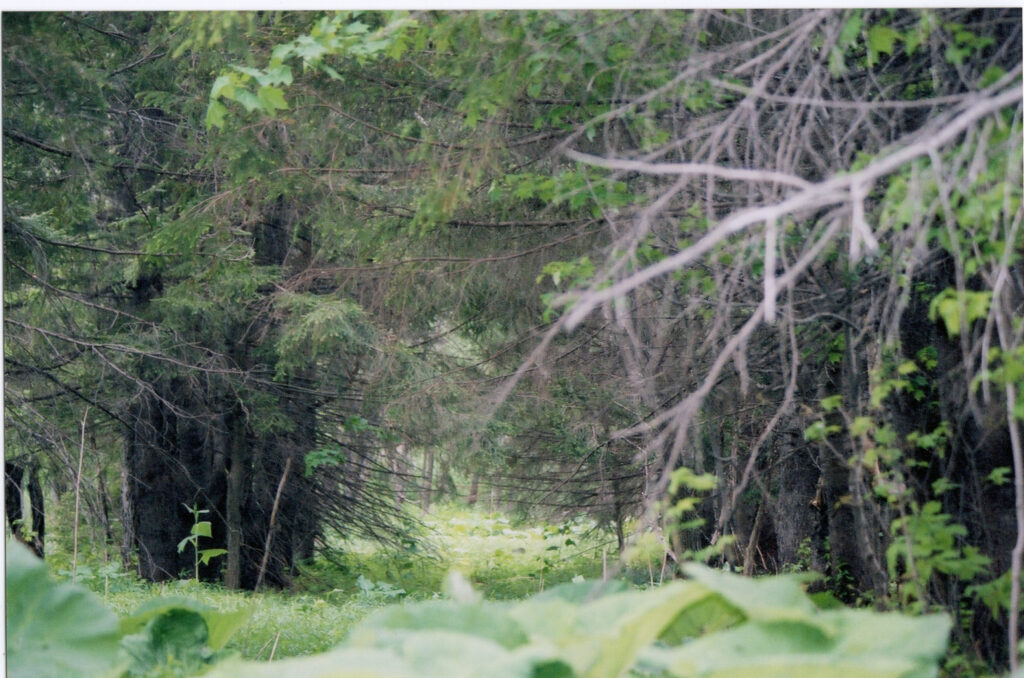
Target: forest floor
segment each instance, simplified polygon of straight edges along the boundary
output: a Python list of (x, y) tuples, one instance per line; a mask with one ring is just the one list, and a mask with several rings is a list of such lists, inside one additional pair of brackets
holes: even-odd
[[(446, 579), (451, 571), (459, 571), (486, 599), (520, 599), (554, 585), (580, 578), (597, 579), (610, 572), (632, 578), (638, 585), (658, 580), (662, 574), (660, 550), (653, 543), (632, 551), (631, 565), (620, 571), (615, 536), (583, 517), (560, 524), (517, 521), (503, 514), (443, 505), (420, 516), (425, 532), (412, 549), (386, 548), (367, 540), (342, 542), (333, 561), (320, 557), (303, 569), (287, 591), (235, 592), (216, 585), (186, 580), (154, 584), (125, 573), (114, 564), (90, 563), (80, 552), (75, 579), (101, 595), (107, 606), (123, 617), (159, 596), (179, 596), (196, 599), (223, 612), (249, 608), (252, 617), (233, 637), (229, 647), (248, 659), (266, 659), (319, 653), (340, 643), (350, 627), (375, 609), (402, 600), (424, 600), (444, 595)], [(57, 579), (71, 580), (70, 554), (59, 548), (47, 561)]]

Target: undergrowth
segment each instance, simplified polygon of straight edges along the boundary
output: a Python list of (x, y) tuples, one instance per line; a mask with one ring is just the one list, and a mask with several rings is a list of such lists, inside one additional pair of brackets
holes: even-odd
[[(426, 600), (439, 597), (449, 572), (458, 571), (488, 600), (517, 600), (575, 579), (601, 579), (603, 569), (615, 560), (614, 537), (582, 518), (560, 524), (518, 524), (504, 515), (442, 504), (420, 518), (425, 530), (415, 545), (405, 549), (387, 548), (371, 541), (331, 539), (334, 553), (305, 564), (289, 590), (252, 592), (227, 590), (216, 584), (198, 583), (190, 579), (154, 584), (122, 571), (114, 559), (106, 563), (80, 553), (74, 579), (100, 595), (109, 609), (121, 616), (130, 614), (148, 601), (161, 596), (185, 596), (225, 612), (248, 608), (253, 614), (235, 634), (227, 647), (248, 659), (265, 659), (316, 654), (338, 645), (353, 625), (378, 608), (400, 600)], [(71, 581), (71, 556), (60, 541), (47, 559), (57, 579)]]

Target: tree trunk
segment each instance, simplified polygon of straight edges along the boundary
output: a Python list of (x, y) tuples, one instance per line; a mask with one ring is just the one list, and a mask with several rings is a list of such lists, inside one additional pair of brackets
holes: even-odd
[(814, 503), (818, 488), (819, 472), (812, 458), (812, 449), (798, 443), (798, 432), (788, 431), (781, 437), (780, 454), (781, 458), (775, 469), (777, 480), (777, 497), (772, 506), (772, 517), (777, 543), (779, 567), (798, 565), (820, 571), (823, 564), (814, 554), (819, 553), (824, 544), (814, 543), (814, 535), (818, 535), (817, 524), (820, 517)]
[(225, 505), (225, 516), (227, 539), (226, 567), (224, 577), (224, 586), (229, 589), (241, 589), (242, 566), (243, 526), (242, 508), (245, 501), (245, 492), (248, 461), (245, 421), (241, 413), (237, 412), (232, 416), (231, 436), (229, 451)]
[[(136, 520), (131, 497), (134, 495), (132, 478), (130, 473), (129, 454), (133, 444), (132, 440), (133, 436), (129, 433), (129, 441), (125, 443), (122, 455), (122, 462), (120, 467), (121, 483), (121, 491), (120, 495), (121, 505), (122, 539), (120, 553), (123, 567), (125, 572), (130, 572), (132, 563), (132, 556), (135, 545), (135, 530)], [(136, 567), (136, 573), (141, 575), (141, 571)]]
[(39, 558), (44, 558), (45, 530), (45, 512), (43, 491), (39, 477), (39, 470), (30, 466), (26, 471), (28, 483), (28, 492), (32, 522), (32, 549)]
[(22, 506), (23, 496), (22, 485), (26, 467), (17, 462), (7, 461), (5, 465), (5, 508), (9, 527), (14, 538), (29, 546), (24, 537), (24, 520)]
[(425, 453), (424, 460), (423, 487), (421, 491), (421, 505), (424, 512), (428, 512), (431, 505), (431, 496), (433, 479), (434, 451), (428, 447)]

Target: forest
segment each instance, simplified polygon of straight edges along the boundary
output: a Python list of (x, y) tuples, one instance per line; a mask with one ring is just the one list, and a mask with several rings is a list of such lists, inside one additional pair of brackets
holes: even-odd
[(1024, 177), (1022, 13), (1019, 8), (917, 9), (764, 10), (4, 12), (2, 16), (4, 469), (8, 669), (11, 676), (723, 676), (1018, 676), (1024, 549)]

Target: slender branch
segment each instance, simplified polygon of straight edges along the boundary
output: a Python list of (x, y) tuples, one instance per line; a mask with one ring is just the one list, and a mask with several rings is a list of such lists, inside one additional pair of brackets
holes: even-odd
[(78, 540), (80, 509), (82, 469), (84, 457), (86, 428), (89, 411), (89, 407), (87, 406), (81, 422), (81, 433), (77, 472), (75, 478), (75, 501), (73, 531), (72, 584), (76, 579), (77, 570)]
[(283, 488), (287, 480), (293, 459), (293, 456), (289, 455), (286, 459), (285, 466), (279, 482), (276, 491), (271, 513), (260, 566), (257, 579), (254, 590), (258, 591), (262, 585), (269, 557), (279, 504)]
[(112, 77), (132, 69), (144, 63), (161, 58), (166, 55), (166, 52), (154, 53), (152, 50), (151, 52), (128, 64), (110, 73), (108, 77)]
[(938, 123), (911, 135), (912, 140), (904, 140), (894, 146), (897, 150), (874, 161), (860, 171), (840, 175), (813, 185), (780, 202), (738, 212), (722, 221), (695, 244), (602, 290), (593, 289), (560, 297), (557, 302), (576, 302), (567, 315), (565, 327), (571, 331), (595, 308), (602, 303), (621, 296), (658, 277), (687, 266), (701, 257), (727, 238), (755, 224), (777, 219), (799, 210), (822, 207), (849, 202), (851, 189), (870, 184), (879, 178), (888, 175), (907, 163), (949, 143), (976, 121), (1009, 105), (1020, 104), (1024, 90), (1018, 86), (987, 98), (973, 98), (964, 103), (969, 104), (958, 116), (949, 122), (941, 121), (942, 126), (937, 129)]
[(727, 179), (742, 181), (773, 183), (793, 186), (803, 189), (811, 188), (812, 184), (802, 178), (776, 171), (725, 167), (708, 163), (653, 163), (641, 161), (615, 158), (605, 158), (579, 152), (568, 148), (564, 154), (571, 159), (591, 165), (621, 171), (629, 171), (653, 175), (688, 175), (711, 176)]
[(870, 111), (881, 109), (910, 109), (960, 103), (972, 95), (968, 93), (911, 100), (850, 101), (844, 100), (834, 100), (812, 97), (792, 96), (766, 93), (746, 86), (721, 80), (716, 78), (711, 78), (707, 81), (716, 87), (773, 102), (794, 105)]
[(40, 149), (46, 152), (68, 158), (77, 157), (83, 162), (115, 169), (148, 172), (159, 175), (201, 180), (209, 179), (210, 174), (195, 172), (176, 172), (154, 167), (139, 166), (134, 164), (110, 162), (93, 158), (83, 154), (79, 155), (67, 150), (28, 136), (17, 131), (4, 128), (3, 136), (23, 144)]

